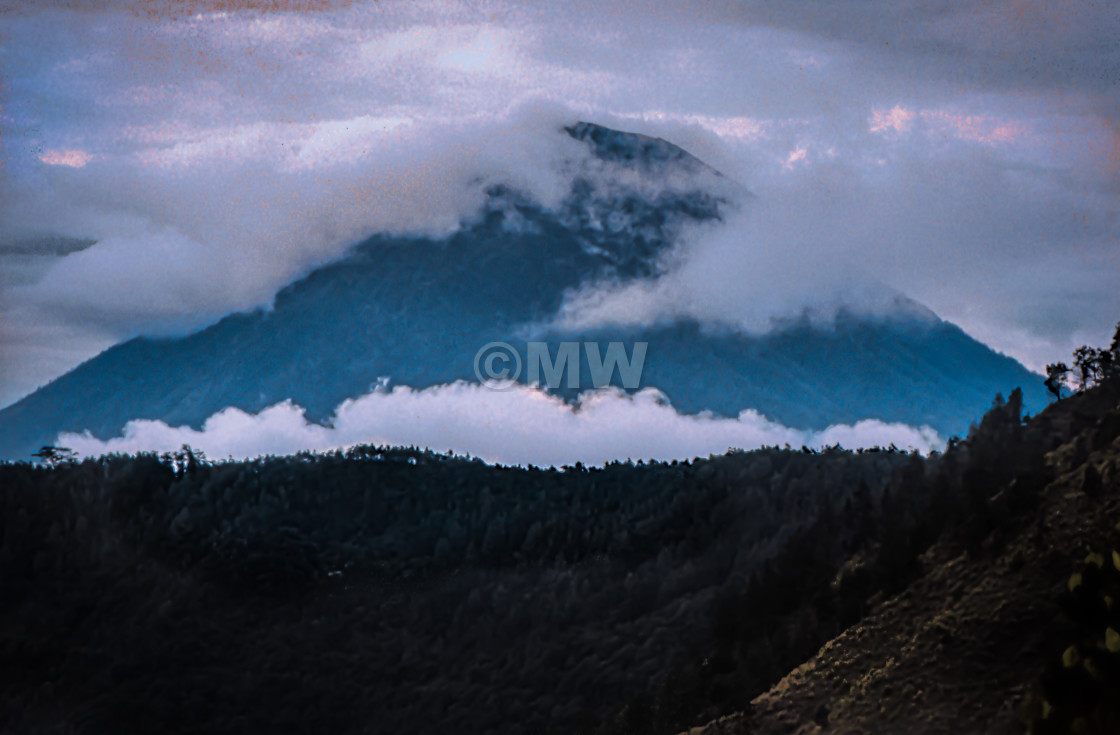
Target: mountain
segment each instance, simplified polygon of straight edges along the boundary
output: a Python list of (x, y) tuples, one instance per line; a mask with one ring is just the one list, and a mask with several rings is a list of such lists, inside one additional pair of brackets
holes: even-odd
[(231, 405), (253, 413), (288, 398), (306, 410), (309, 420), (327, 422), (340, 402), (370, 392), (380, 379), (420, 388), (461, 380), (475, 381), (475, 353), (488, 342), (507, 341), (522, 353), (528, 340), (623, 341), (630, 355), (636, 342), (649, 343), (641, 386), (661, 389), (679, 412), (735, 416), (748, 407), (791, 427), (813, 429), (870, 418), (933, 427), (943, 435), (963, 433), (998, 393), (1022, 387), (1031, 411), (1047, 405), (1040, 378), (900, 295), (890, 313), (875, 318), (841, 311), (834, 324), (823, 328), (806, 317), (761, 336), (714, 330), (688, 318), (642, 327), (603, 328), (576, 333), (553, 326), (564, 299), (584, 285), (658, 278), (683, 228), (719, 221), (752, 198), (742, 187), (670, 142), (581, 122), (563, 129), (582, 153), (565, 164), (571, 172), (571, 189), (558, 205), (546, 206), (510, 184), (485, 183), (485, 205), (453, 234), (442, 239), (378, 234), (354, 246), (345, 258), (319, 268), (280, 291), (270, 309), (234, 314), (196, 333), (179, 338), (135, 338), (111, 348), (0, 412), (0, 456), (23, 457), (66, 431), (89, 431), (100, 439), (118, 435), (127, 421), (143, 418), (198, 427), (211, 415)]

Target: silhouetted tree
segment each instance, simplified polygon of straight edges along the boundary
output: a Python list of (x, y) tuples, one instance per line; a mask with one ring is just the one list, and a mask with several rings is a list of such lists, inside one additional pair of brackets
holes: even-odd
[(1059, 362), (1054, 364), (1049, 364), (1045, 367), (1047, 376), (1044, 383), (1048, 390), (1053, 393), (1056, 397), (1061, 398), (1061, 390), (1065, 385), (1070, 369), (1064, 362)]
[(1078, 373), (1079, 389), (1083, 391), (1100, 381), (1102, 369), (1102, 362), (1109, 361), (1105, 356), (1112, 357), (1104, 350), (1084, 345), (1075, 350), (1073, 354), (1074, 360), (1074, 366)]
[[(1093, 347), (1086, 345), (1077, 348), (1073, 353), (1073, 369), (1076, 373), (1078, 391), (1083, 391), (1097, 385), (1111, 384), (1120, 379), (1120, 323), (1118, 323), (1110, 346), (1106, 349)], [(1060, 397), (1061, 390), (1066, 384), (1071, 368), (1062, 362), (1046, 365), (1047, 378), (1044, 382), (1049, 391)]]
[(65, 447), (58, 447), (46, 445), (42, 447), (36, 452), (30, 455), (41, 463), (51, 467), (70, 462), (76, 461), (78, 455), (72, 449)]
[(1120, 379), (1120, 323), (1118, 323), (1111, 343), (1107, 351), (1102, 350), (1101, 377), (1102, 381), (1111, 381)]

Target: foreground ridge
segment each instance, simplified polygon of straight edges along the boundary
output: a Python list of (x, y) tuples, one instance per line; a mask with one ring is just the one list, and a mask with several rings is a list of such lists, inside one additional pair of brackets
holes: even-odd
[[(1044, 459), (1041, 473), (1021, 474), (1015, 466), (1011, 480), (993, 485), (983, 508), (1001, 515), (1001, 524), (975, 546), (958, 536), (943, 537), (921, 556), (921, 575), (903, 591), (878, 601), (861, 621), (826, 643), (815, 655), (751, 701), (747, 709), (687, 731), (691, 734), (855, 732), (962, 733), (1023, 732), (1023, 707), (1049, 662), (1062, 652), (1065, 629), (1060, 602), (1074, 562), (1109, 537), (1120, 512), (1120, 407), (1115, 386), (1098, 388), (1062, 401), (1027, 422), (1016, 444), (1019, 459), (1037, 452)], [(1005, 453), (1000, 462), (1016, 462)]]

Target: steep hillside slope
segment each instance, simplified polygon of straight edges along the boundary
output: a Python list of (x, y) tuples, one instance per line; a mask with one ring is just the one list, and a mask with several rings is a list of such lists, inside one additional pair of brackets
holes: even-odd
[(900, 594), (879, 601), (862, 621), (841, 634), (765, 693), (755, 698), (747, 711), (689, 731), (693, 735), (809, 733), (1023, 733), (1022, 704), (1049, 662), (1062, 652), (1069, 629), (1059, 604), (1076, 561), (1107, 543), (1120, 516), (1120, 409), (1116, 393), (1099, 390), (1062, 401), (1027, 423), (1022, 440), (1023, 453), (1044, 452), (1047, 482), (1034, 499), (1024, 488), (1035, 475), (1022, 475), (995, 491), (985, 507), (1001, 514), (1001, 523), (971, 549), (959, 536), (944, 537), (922, 557), (922, 575)]

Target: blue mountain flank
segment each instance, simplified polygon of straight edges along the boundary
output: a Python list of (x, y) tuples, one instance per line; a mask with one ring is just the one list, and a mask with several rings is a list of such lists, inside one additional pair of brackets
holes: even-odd
[(576, 332), (551, 325), (567, 297), (586, 285), (658, 278), (682, 228), (721, 220), (753, 198), (743, 188), (672, 143), (583, 122), (558, 131), (588, 146), (585, 166), (573, 175), (570, 191), (558, 207), (546, 207), (511, 185), (489, 185), (483, 207), (446, 238), (376, 234), (353, 247), (344, 258), (319, 268), (279, 291), (271, 308), (232, 314), (192, 335), (170, 338), (140, 337), (115, 345), (0, 412), (0, 456), (17, 460), (56, 440), (60, 432), (89, 432), (102, 439), (119, 435), (128, 420), (149, 419), (199, 428), (210, 415), (232, 406), (252, 413), (287, 399), (304, 408), (309, 420), (327, 423), (340, 402), (368, 393), (383, 378), (419, 389), (461, 380), (477, 383), (473, 361), (480, 346), (504, 340), (522, 352), (528, 339), (622, 341), (631, 355), (635, 342), (649, 343), (640, 386), (661, 389), (679, 412), (734, 416), (749, 408), (794, 428), (813, 429), (870, 418), (932, 427), (944, 436), (964, 433), (999, 394), (1021, 387), (1028, 410), (1038, 411), (1048, 403), (1041, 378), (900, 295), (893, 312), (873, 317), (842, 311), (828, 327), (807, 319), (790, 322), (762, 336), (715, 329), (688, 318), (644, 326), (604, 327)]

